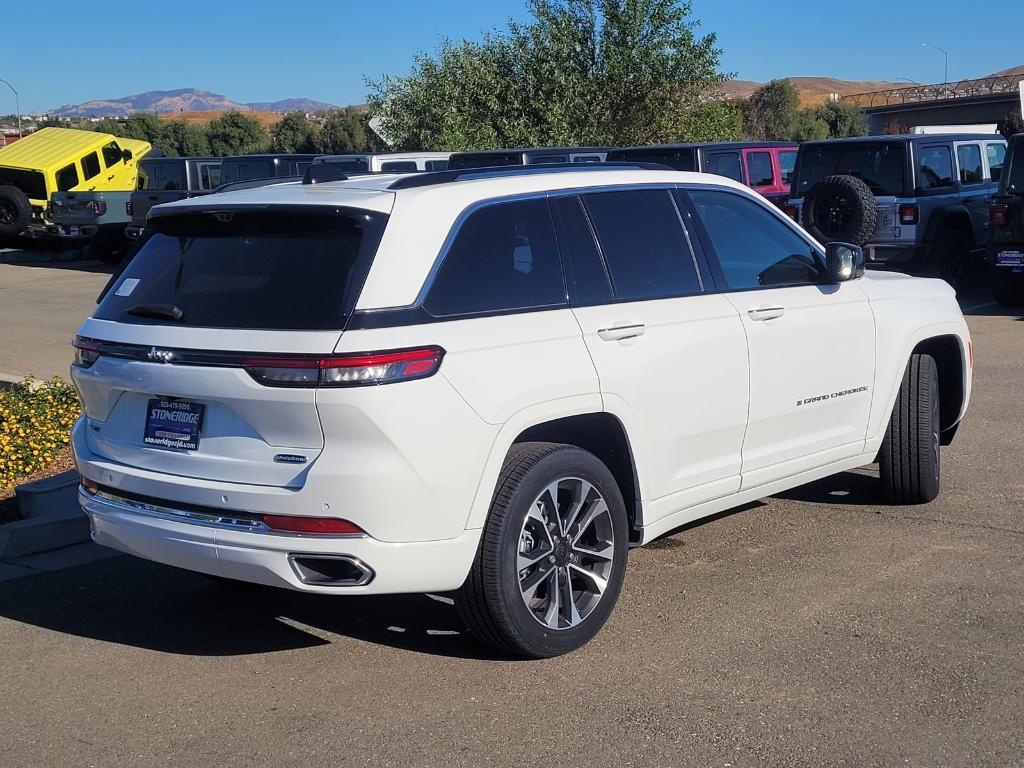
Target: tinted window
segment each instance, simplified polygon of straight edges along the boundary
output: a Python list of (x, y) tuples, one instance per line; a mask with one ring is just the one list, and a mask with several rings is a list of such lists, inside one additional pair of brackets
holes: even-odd
[(381, 171), (388, 172), (398, 172), (417, 171), (416, 161), (391, 161), (381, 163)]
[(742, 182), (743, 180), (742, 171), (740, 165), (740, 154), (737, 152), (717, 152), (708, 154), (705, 158), (704, 163), (704, 172), (727, 177)]
[(449, 160), (427, 160), (425, 164), (426, 171), (440, 171), (447, 170), (449, 166)]
[(787, 150), (778, 152), (778, 156), (782, 181), (786, 185), (792, 184), (793, 174), (798, 152), (794, 150)]
[(799, 152), (799, 167), (794, 194), (802, 197), (823, 178), (837, 174), (856, 176), (866, 183), (875, 195), (904, 195), (906, 185), (905, 144), (893, 141), (872, 143), (858, 141), (823, 144), (804, 145)]
[(818, 282), (824, 277), (824, 267), (809, 243), (778, 217), (754, 201), (738, 195), (725, 192), (693, 190), (689, 194), (705, 227), (729, 288), (735, 290)]
[(45, 178), (42, 172), (0, 167), (0, 186), (7, 185), (15, 186), (21, 190), (31, 199), (44, 200), (48, 199)]
[(79, 181), (78, 172), (74, 162), (56, 172), (57, 191), (67, 191), (78, 185)]
[(578, 163), (598, 163), (603, 161), (601, 155), (595, 154), (578, 154), (571, 157), (571, 162)]
[(552, 211), (558, 224), (559, 248), (567, 267), (567, 281), (570, 286), (570, 295), (575, 305), (590, 305), (608, 302), (612, 299), (611, 287), (584, 210), (578, 196), (555, 198), (551, 200)]
[(1006, 147), (1001, 144), (990, 144), (986, 145), (987, 158), (989, 163), (991, 180), (996, 181), (1000, 180), (1006, 153)]
[[(384, 215), (350, 209), (336, 209), (329, 212), (283, 213), (263, 211), (251, 214), (237, 213), (225, 222), (208, 213), (152, 218), (148, 225), (156, 232), (145, 242), (98, 307), (95, 318), (130, 323), (156, 323), (206, 327), (280, 329), (343, 329), (386, 221)], [(143, 318), (127, 313), (130, 308), (150, 304), (168, 304), (182, 309), (182, 321)]]
[(221, 173), (220, 164), (216, 163), (203, 163), (198, 165), (200, 176), (200, 184), (203, 189), (211, 190), (220, 184)]
[(1005, 191), (1018, 194), (1024, 192), (1024, 148), (1024, 143), (1019, 142), (1015, 144), (1013, 151), (1009, 156), (1008, 168), (1006, 168)]
[(163, 162), (143, 161), (139, 166), (138, 188), (156, 190), (182, 190), (187, 188), (184, 163), (177, 161)]
[(91, 179), (98, 175), (101, 169), (99, 159), (96, 152), (93, 152), (82, 158), (82, 165), (84, 177), (87, 180)]
[(424, 304), (426, 310), (437, 317), (495, 311), (561, 305), (565, 304), (565, 288), (547, 201), (538, 199), (492, 205), (479, 209), (466, 218), (446, 254)]
[(105, 167), (110, 168), (123, 161), (123, 153), (117, 142), (111, 142), (102, 148), (102, 152), (104, 159)]
[(697, 171), (696, 156), (696, 149), (692, 148), (655, 148), (649, 149), (643, 148), (641, 149), (617, 150), (610, 151), (607, 156), (608, 161), (625, 161), (659, 163), (666, 165), (676, 170), (687, 171)]
[(564, 163), (568, 162), (568, 157), (563, 154), (547, 154), (543, 155), (534, 155), (529, 158), (529, 164), (549, 164)]
[(322, 161), (343, 171), (354, 172), (369, 172), (369, 164), (367, 158), (346, 158), (344, 159), (331, 159)]
[(771, 154), (767, 152), (756, 152), (747, 154), (746, 159), (748, 178), (748, 182), (751, 187), (765, 186), (773, 184), (773, 172)]
[(222, 164), (221, 184), (253, 179), (269, 178), (275, 176), (275, 165), (271, 159), (241, 159), (240, 160), (226, 161)]
[(652, 299), (698, 293), (700, 288), (695, 268), (675, 206), (668, 192), (663, 190), (640, 190), (587, 194), (584, 199), (601, 246), (617, 298), (628, 300)]
[(934, 146), (932, 147), (922, 147), (919, 154), (918, 175), (918, 186), (923, 190), (950, 186), (954, 183), (951, 154), (948, 146)]
[(518, 152), (499, 152), (495, 153), (473, 153), (452, 155), (449, 161), (449, 167), (453, 169), (518, 165), (523, 165), (523, 154)]
[(982, 159), (980, 146), (976, 144), (957, 146), (957, 154), (960, 182), (964, 184), (978, 183), (983, 181)]

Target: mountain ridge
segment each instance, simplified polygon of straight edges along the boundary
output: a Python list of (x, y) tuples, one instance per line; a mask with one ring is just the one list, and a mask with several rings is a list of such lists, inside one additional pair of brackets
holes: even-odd
[(186, 112), (261, 111), (267, 112), (314, 111), (337, 108), (335, 105), (306, 98), (291, 98), (268, 102), (243, 103), (232, 100), (221, 94), (194, 88), (181, 88), (168, 90), (155, 90), (113, 99), (98, 99), (72, 105), (65, 105), (51, 111), (52, 115), (84, 117), (118, 117), (140, 112), (163, 114)]

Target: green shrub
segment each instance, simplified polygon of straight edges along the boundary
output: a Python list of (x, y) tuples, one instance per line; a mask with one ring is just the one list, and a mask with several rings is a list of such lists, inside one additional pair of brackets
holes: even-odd
[(0, 494), (8, 492), (17, 481), (45, 468), (70, 441), (70, 431), (81, 412), (81, 406), (73, 385), (56, 378), (41, 384), (27, 381), (13, 385), (5, 390), (0, 388)]

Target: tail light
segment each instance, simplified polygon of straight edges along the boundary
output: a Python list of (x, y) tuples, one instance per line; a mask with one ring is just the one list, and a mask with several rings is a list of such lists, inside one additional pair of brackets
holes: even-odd
[(898, 209), (899, 220), (901, 225), (914, 225), (918, 223), (919, 215), (919, 209), (917, 205), (913, 204), (901, 204)]
[(1008, 205), (1000, 203), (995, 203), (990, 206), (989, 215), (990, 225), (996, 227), (1004, 227), (1008, 225), (1009, 216), (1008, 215)]
[(125, 203), (126, 214), (130, 217), (133, 216), (133, 202), (130, 200)]
[(354, 536), (364, 536), (365, 532), (360, 527), (349, 521), (338, 518), (310, 517), (283, 515), (275, 515), (265, 514), (261, 516), (261, 521), (272, 530), (284, 532), (310, 534)]
[(783, 212), (794, 221), (798, 222), (798, 210), (796, 206), (791, 204), (787, 204), (782, 206)]
[(438, 370), (445, 352), (441, 347), (431, 346), (411, 349), (314, 358), (308, 357), (276, 357), (244, 359), (241, 366), (259, 383), (267, 386), (290, 387), (342, 387), (386, 384), (430, 377)]
[(102, 216), (106, 214), (107, 210), (107, 204), (105, 200), (94, 200), (89, 202), (89, 209), (97, 216)]
[(77, 336), (73, 339), (73, 346), (75, 354), (74, 364), (85, 369), (91, 367), (100, 356), (99, 349), (99, 343), (93, 340)]

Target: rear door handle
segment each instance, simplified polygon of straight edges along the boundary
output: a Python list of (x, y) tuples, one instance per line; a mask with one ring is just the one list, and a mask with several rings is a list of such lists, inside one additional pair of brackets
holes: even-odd
[(748, 310), (749, 317), (754, 321), (764, 321), (779, 318), (783, 316), (785, 312), (784, 307), (761, 307)]
[(646, 324), (639, 324), (619, 325), (608, 328), (597, 330), (598, 335), (602, 340), (609, 341), (619, 341), (637, 337), (644, 335), (646, 328)]

